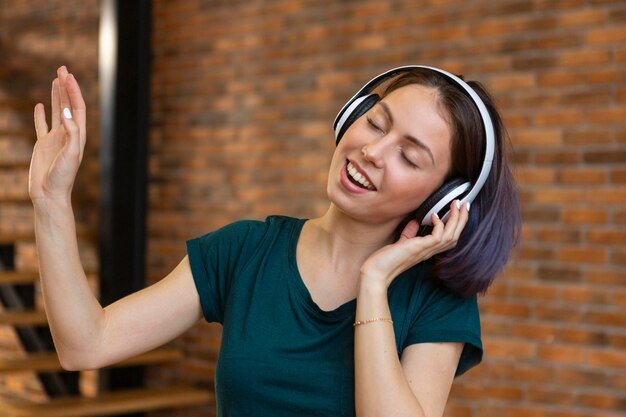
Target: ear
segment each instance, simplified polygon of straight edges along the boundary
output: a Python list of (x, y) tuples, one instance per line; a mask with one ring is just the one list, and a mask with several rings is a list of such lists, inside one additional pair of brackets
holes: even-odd
[(421, 225), (432, 226), (431, 217), (433, 213), (437, 213), (440, 218), (445, 222), (449, 214), (449, 206), (454, 199), (461, 198), (466, 191), (471, 188), (471, 184), (462, 178), (455, 178), (446, 182), (437, 190), (426, 199), (415, 212), (415, 218)]

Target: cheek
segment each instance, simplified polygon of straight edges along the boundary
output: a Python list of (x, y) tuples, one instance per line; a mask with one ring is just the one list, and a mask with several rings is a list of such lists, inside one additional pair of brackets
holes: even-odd
[(418, 176), (408, 179), (405, 178), (401, 180), (396, 188), (396, 194), (398, 197), (398, 201), (402, 201), (402, 208), (410, 211), (414, 210), (418, 207), (442, 185), (438, 181), (434, 181), (432, 175), (428, 176)]

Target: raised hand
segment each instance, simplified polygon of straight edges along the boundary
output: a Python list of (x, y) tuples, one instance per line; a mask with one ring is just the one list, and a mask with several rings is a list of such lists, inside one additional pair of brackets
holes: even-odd
[(78, 84), (73, 75), (68, 73), (66, 67), (62, 66), (57, 71), (57, 78), (52, 82), (51, 103), (51, 129), (48, 128), (44, 106), (41, 102), (36, 105), (34, 111), (34, 121), (37, 139), (31, 160), (29, 179), (29, 194), (33, 204), (44, 203), (50, 200), (65, 200), (69, 202), (75, 178), (82, 159), (86, 138), (86, 107)]
[(385, 246), (374, 253), (361, 265), (361, 280), (360, 285), (374, 285), (388, 287), (395, 277), (418, 263), (428, 259), (437, 254), (453, 248), (456, 244), (468, 220), (468, 214), (469, 206), (457, 207), (457, 200), (451, 204), (451, 215), (445, 224), (434, 214), (432, 220), (434, 226), (431, 234), (421, 237), (416, 237), (419, 226), (416, 220), (409, 222), (404, 229), (399, 239), (395, 243)]

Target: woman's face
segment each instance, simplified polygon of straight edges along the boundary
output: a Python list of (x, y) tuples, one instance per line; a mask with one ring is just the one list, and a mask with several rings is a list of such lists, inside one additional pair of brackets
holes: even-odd
[(400, 222), (443, 183), (451, 163), (451, 143), (452, 131), (446, 119), (445, 110), (438, 104), (437, 93), (434, 89), (413, 83), (398, 89), (389, 94), (355, 122), (346, 132), (336, 149), (330, 167), (327, 193), (330, 199), (338, 208), (352, 217), (374, 223)]

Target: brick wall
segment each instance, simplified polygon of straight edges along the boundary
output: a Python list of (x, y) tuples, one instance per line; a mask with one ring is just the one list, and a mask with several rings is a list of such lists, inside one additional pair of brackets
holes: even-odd
[[(99, 3), (95, 1), (86, 2), (75, 0), (0, 0), (0, 246), (13, 246), (15, 250), (14, 267), (21, 271), (34, 271), (37, 267), (33, 229), (33, 215), (27, 187), (30, 156), (36, 139), (33, 124), (33, 108), (38, 101), (44, 102), (49, 116), (50, 106), (50, 84), (59, 65), (66, 64), (80, 82), (89, 108), (88, 123), (88, 144), (79, 178), (75, 186), (75, 204), (84, 266), (92, 272), (97, 270), (97, 251), (95, 234), (97, 230), (98, 164), (98, 67), (98, 35)], [(0, 393), (36, 399), (43, 398), (41, 387), (32, 375), (25, 373), (0, 375)], [(0, 356), (21, 350), (15, 332), (10, 326), (0, 326)]]
[[(445, 68), (485, 82), (500, 103), (515, 149), (513, 157), (523, 203), (524, 244), (506, 272), (481, 302), (486, 357), (482, 365), (456, 381), (446, 416), (451, 417), (504, 416), (540, 416), (581, 417), (626, 415), (626, 88), (626, 3), (622, 1), (369, 1), (325, 1), (278, 0), (261, 2), (156, 1), (154, 7), (154, 70), (150, 165), (149, 270), (152, 281), (167, 273), (185, 253), (184, 240), (239, 218), (262, 218), (275, 212), (304, 217), (318, 215), (326, 208), (325, 187), (327, 165), (334, 147), (330, 125), (336, 112), (365, 80), (387, 68), (408, 63), (426, 63)], [(219, 345), (219, 329), (200, 324), (178, 342), (192, 356), (181, 369), (159, 369), (153, 378), (200, 381), (208, 387)], [(213, 415), (210, 409), (181, 415)]]
[[(319, 215), (326, 207), (326, 169), (334, 147), (330, 125), (336, 112), (365, 80), (390, 66), (426, 62), (484, 81), (498, 99), (515, 146), (513, 157), (524, 208), (524, 243), (516, 258), (481, 303), (486, 354), (483, 364), (455, 382), (446, 416), (563, 417), (626, 416), (626, 106), (626, 4), (622, 1), (593, 0), (515, 1), (316, 1), (216, 2), (155, 0), (154, 11), (148, 270), (151, 282), (166, 274), (185, 254), (184, 240), (240, 218), (260, 218), (276, 213), (305, 217)], [(97, 188), (97, 2), (34, 0), (0, 0), (0, 233), (23, 237), (18, 240), (18, 268), (34, 269), (30, 204), (26, 199), (25, 174), (34, 137), (32, 129), (32, 104), (48, 96), (49, 81), (57, 65), (68, 63), (83, 86), (90, 110), (90, 141), (75, 193), (81, 227), (95, 231)], [(150, 371), (151, 381), (192, 382), (209, 388), (219, 343), (219, 327), (201, 323), (174, 343), (189, 354), (181, 367), (163, 366)], [(213, 410), (199, 408), (175, 414), (190, 417), (214, 415)], [(83, 238), (87, 262), (95, 265), (93, 243)]]

